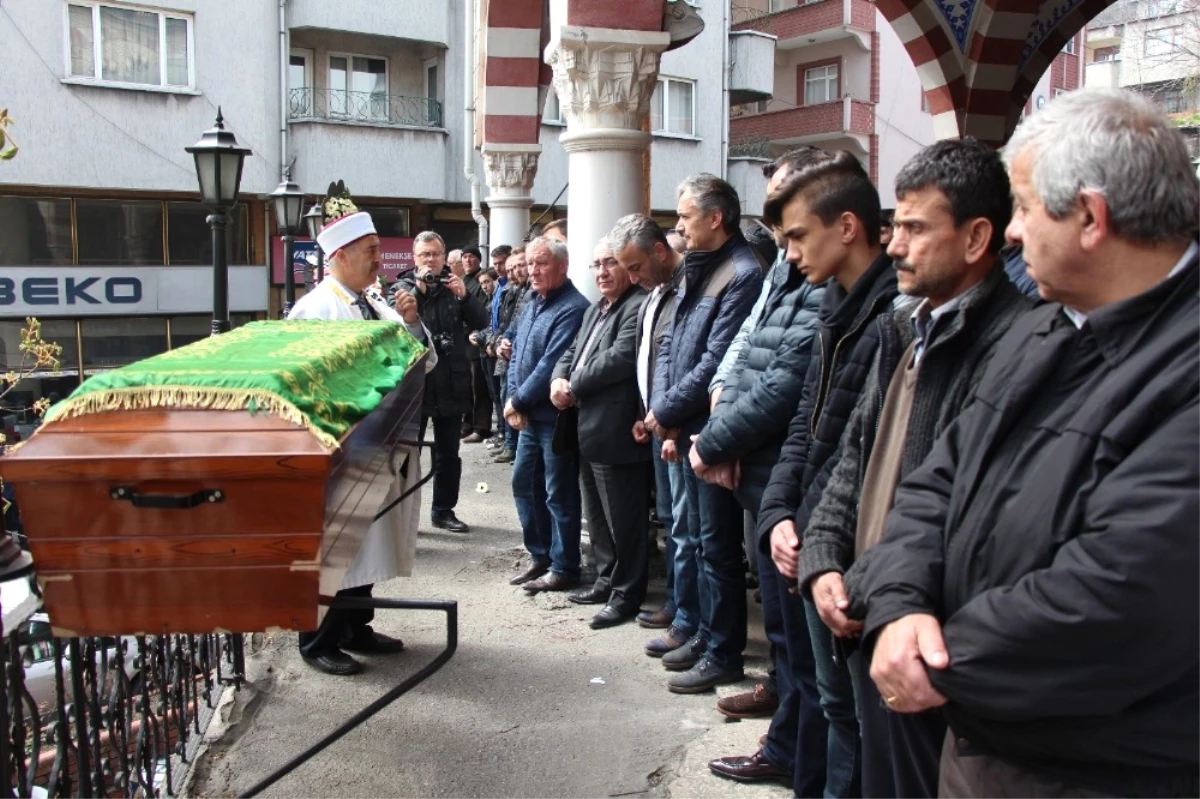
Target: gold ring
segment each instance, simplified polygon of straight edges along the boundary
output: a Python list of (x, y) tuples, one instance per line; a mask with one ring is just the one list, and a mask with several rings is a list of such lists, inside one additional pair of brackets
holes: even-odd
[(899, 696), (892, 696), (888, 697), (883, 701), (889, 706), (895, 705), (894, 704), (899, 701)]

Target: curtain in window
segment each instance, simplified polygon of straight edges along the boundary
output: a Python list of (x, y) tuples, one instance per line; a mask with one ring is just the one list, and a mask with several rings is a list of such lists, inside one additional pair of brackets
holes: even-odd
[(669, 81), (668, 85), (669, 89), (669, 99), (668, 103), (670, 115), (669, 119), (668, 130), (672, 133), (683, 135), (693, 135), (693, 116), (692, 112), (693, 90), (693, 84), (679, 81)]
[(71, 76), (95, 78), (93, 16), (91, 7), (70, 5), (69, 12)]
[(353, 59), (352, 90), (369, 95), (369, 104), (364, 104), (368, 116), (373, 119), (388, 119), (387, 94), (387, 80), (385, 62), (381, 60), (355, 57)]
[(656, 131), (661, 131), (665, 129), (664, 121), (664, 81), (659, 79), (651, 101), (651, 130)]
[(155, 13), (101, 6), (102, 77), (106, 80), (153, 85), (160, 85), (159, 16)]
[(187, 21), (183, 19), (167, 18), (165, 22), (166, 34), (167, 84), (174, 86), (187, 86), (189, 82)]

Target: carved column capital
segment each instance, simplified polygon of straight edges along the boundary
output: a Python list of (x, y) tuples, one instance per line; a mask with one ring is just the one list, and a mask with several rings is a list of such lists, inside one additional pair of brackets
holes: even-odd
[(499, 148), (485, 147), (482, 152), (485, 170), (486, 184), (493, 194), (528, 195), (532, 188), (536, 175), (541, 147), (537, 145), (507, 145)]
[(552, 67), (554, 87), (570, 133), (598, 129), (640, 130), (656, 86), (661, 54), (669, 44), (669, 33), (570, 27), (563, 27), (547, 49), (546, 62)]

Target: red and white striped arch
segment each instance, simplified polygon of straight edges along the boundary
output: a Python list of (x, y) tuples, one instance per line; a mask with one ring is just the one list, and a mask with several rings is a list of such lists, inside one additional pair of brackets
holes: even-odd
[(483, 41), (478, 53), (482, 76), (483, 145), (537, 144), (545, 90), (549, 82), (549, 73), (542, 60), (548, 26), (546, 0), (486, 0), (481, 18), (483, 25)]
[(971, 135), (998, 147), (1006, 140), (1020, 119), (1021, 111), (1036, 82), (1068, 40), (1115, 0), (978, 0), (967, 36), (965, 53), (959, 49), (935, 0), (877, 0), (876, 4), (902, 40), (920, 75), (934, 119), (934, 133), (941, 138)]

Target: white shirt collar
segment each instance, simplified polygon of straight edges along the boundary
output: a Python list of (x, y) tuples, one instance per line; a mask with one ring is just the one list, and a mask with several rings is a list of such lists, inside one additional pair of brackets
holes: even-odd
[[(1185, 268), (1197, 255), (1200, 246), (1196, 241), (1192, 241), (1187, 249), (1181, 258), (1164, 279), (1164, 281), (1173, 277)], [(1068, 318), (1077, 328), (1081, 328), (1088, 318), (1087, 314), (1064, 305), (1063, 312)]]

